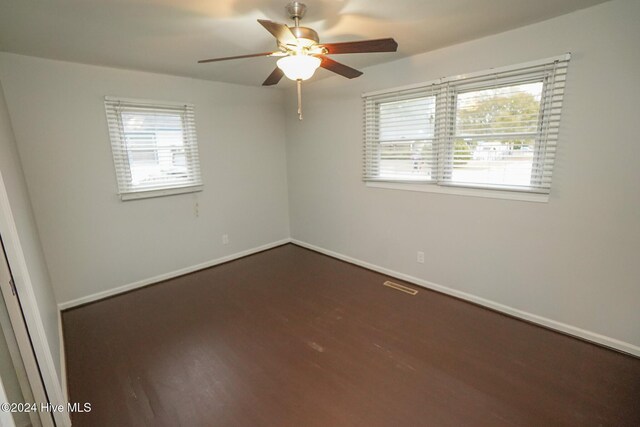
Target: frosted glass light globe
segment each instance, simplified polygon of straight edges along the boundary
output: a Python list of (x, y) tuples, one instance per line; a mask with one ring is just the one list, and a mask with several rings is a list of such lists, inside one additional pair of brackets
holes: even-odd
[(306, 55), (293, 55), (291, 56), (287, 56), (282, 58), (277, 61), (277, 65), (284, 73), (286, 77), (292, 80), (306, 80), (312, 77), (316, 69), (320, 66), (321, 60), (317, 57)]

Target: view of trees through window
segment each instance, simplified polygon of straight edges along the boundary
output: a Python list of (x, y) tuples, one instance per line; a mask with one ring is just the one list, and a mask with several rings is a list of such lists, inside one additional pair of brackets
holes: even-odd
[(461, 93), (456, 96), (456, 122), (453, 149), (453, 165), (450, 179), (454, 182), (505, 185), (530, 185), (536, 137), (538, 130), (543, 82), (535, 82)]

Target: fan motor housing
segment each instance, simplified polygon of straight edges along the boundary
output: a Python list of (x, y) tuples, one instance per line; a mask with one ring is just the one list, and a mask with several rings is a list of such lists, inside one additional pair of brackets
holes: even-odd
[(319, 37), (316, 31), (310, 28), (306, 27), (301, 27), (296, 26), (292, 27), (289, 27), (294, 36), (303, 42), (307, 48), (308, 47), (313, 45), (319, 43)]

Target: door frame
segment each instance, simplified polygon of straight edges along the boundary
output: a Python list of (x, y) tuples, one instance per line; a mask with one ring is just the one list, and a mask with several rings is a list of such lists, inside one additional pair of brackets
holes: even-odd
[[(47, 396), (52, 405), (63, 405), (65, 409), (67, 405), (56, 370), (45, 333), (42, 318), (38, 309), (32, 282), (20, 240), (1, 171), (0, 172), (0, 233), (3, 237), (4, 247), (17, 292), (20, 297), (20, 304), (29, 336)], [(70, 416), (66, 410), (62, 412), (54, 412), (53, 417), (57, 427), (67, 427), (71, 426)]]
[[(6, 252), (2, 244), (2, 238), (0, 234), (0, 279), (0, 293), (2, 297), (0, 303), (5, 305), (1, 308), (6, 310), (6, 319), (3, 312), (0, 324), (9, 351), (25, 402), (40, 404), (48, 402), (47, 395), (42, 380), (22, 311), (19, 296), (14, 290), (13, 284), (13, 275), (6, 259)], [(53, 427), (53, 421), (50, 414), (38, 412), (28, 412), (33, 426)]]

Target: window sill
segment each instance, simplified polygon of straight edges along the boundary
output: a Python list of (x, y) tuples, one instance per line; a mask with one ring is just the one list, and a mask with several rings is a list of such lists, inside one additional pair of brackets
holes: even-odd
[(196, 192), (202, 191), (203, 187), (202, 185), (193, 186), (173, 188), (155, 190), (141, 191), (128, 193), (124, 193), (120, 194), (121, 200), (124, 201), (142, 199), (147, 198), (162, 197), (172, 195)]
[(549, 201), (549, 194), (532, 193), (517, 191), (512, 191), (458, 187), (429, 184), (390, 182), (366, 182), (366, 187), (411, 191), (436, 193), (463, 196), (513, 200), (530, 202), (545, 203)]

